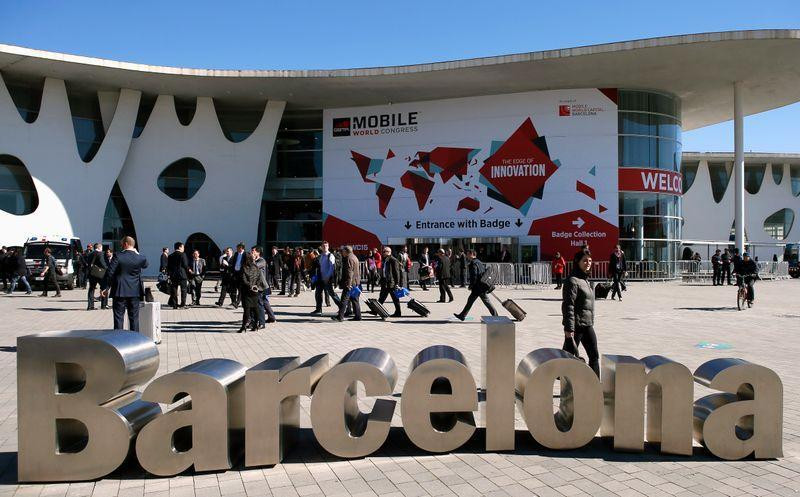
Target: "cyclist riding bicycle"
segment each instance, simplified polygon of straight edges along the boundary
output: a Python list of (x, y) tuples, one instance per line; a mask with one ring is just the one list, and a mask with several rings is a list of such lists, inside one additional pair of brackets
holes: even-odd
[(754, 282), (758, 277), (758, 268), (756, 263), (750, 258), (748, 253), (744, 252), (742, 255), (742, 260), (736, 269), (737, 279), (737, 286), (746, 285), (747, 291), (747, 299), (749, 304), (753, 303), (755, 297), (754, 292)]

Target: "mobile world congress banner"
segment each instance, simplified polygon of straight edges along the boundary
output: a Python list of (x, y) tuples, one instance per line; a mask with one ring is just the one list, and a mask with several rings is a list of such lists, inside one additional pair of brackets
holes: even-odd
[(618, 237), (617, 109), (615, 89), (579, 89), (534, 92), (365, 107), (329, 109), (324, 112), (323, 169), (323, 237), (334, 245), (351, 244), (358, 250), (379, 246), (390, 238), (423, 237), (455, 237), (539, 236), (542, 256), (546, 258), (558, 251), (569, 255), (585, 241), (599, 254), (609, 254)]

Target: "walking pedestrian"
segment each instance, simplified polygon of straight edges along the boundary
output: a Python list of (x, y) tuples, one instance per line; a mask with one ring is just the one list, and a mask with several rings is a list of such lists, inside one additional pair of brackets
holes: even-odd
[(598, 377), (600, 377), (599, 362), (599, 355), (597, 345), (597, 338), (593, 327), (594, 323), (594, 290), (588, 279), (592, 263), (591, 252), (587, 249), (576, 253), (573, 259), (573, 268), (562, 289), (562, 322), (564, 329), (565, 338), (562, 349), (578, 356), (577, 346), (582, 344), (588, 357), (588, 364)]
[(353, 313), (352, 321), (361, 321), (361, 315), (359, 298), (351, 296), (354, 287), (359, 287), (361, 280), (359, 262), (353, 251), (352, 247), (348, 245), (342, 248), (342, 273), (339, 286), (342, 291), (340, 308), (338, 314), (332, 317), (333, 320), (341, 322), (344, 318), (345, 313), (348, 307), (352, 307)]
[(244, 255), (241, 271), (241, 286), (240, 290), (241, 302), (243, 310), (242, 324), (238, 332), (241, 333), (248, 329), (255, 331), (258, 325), (252, 318), (258, 311), (258, 294), (266, 288), (265, 281), (261, 272), (255, 264), (251, 252)]
[(233, 291), (234, 284), (233, 279), (232, 268), (230, 264), (233, 256), (233, 249), (228, 246), (220, 257), (219, 263), (220, 265), (220, 292), (219, 297), (215, 304), (216, 306), (220, 307), (224, 305), (226, 294), (230, 295), (231, 303), (235, 303), (235, 298), (236, 292)]
[(625, 255), (618, 243), (609, 258), (609, 270), (612, 281), (612, 287), (611, 300), (615, 300), (615, 296), (616, 294), (621, 302), (622, 300), (622, 290), (624, 287), (624, 278), (626, 270), (626, 262)]
[(7, 254), (7, 259), (9, 269), (11, 276), (11, 284), (6, 293), (8, 294), (12, 294), (16, 288), (17, 284), (21, 281), (25, 287), (27, 296), (32, 293), (30, 284), (27, 279), (28, 272), (23, 250), (19, 248), (17, 248)]
[(56, 292), (55, 297), (61, 297), (61, 293), (56, 274), (57, 271), (56, 266), (56, 262), (49, 247), (45, 247), (43, 254), (43, 257), (40, 264), (42, 270), (39, 276), (43, 278), (43, 293), (39, 296), (44, 297), (48, 297), (48, 290), (51, 283), (54, 287)]
[(723, 285), (722, 279), (721, 258), (721, 253), (720, 249), (716, 249), (714, 254), (711, 258), (712, 268), (712, 285), (714, 286)]
[(262, 246), (255, 246), (250, 249), (255, 265), (262, 274), (264, 290), (259, 291), (258, 298), (258, 303), (256, 315), (257, 323), (257, 329), (261, 329), (265, 328), (266, 323), (272, 323), (277, 320), (269, 302), (269, 296), (271, 292), (270, 280), (268, 272), (268, 262), (262, 257), (263, 251)]
[(147, 259), (135, 249), (135, 240), (129, 236), (125, 236), (121, 241), (122, 251), (117, 254), (112, 259), (106, 270), (104, 283), (105, 289), (101, 292), (105, 298), (111, 297), (113, 301), (113, 325), (116, 330), (124, 330), (124, 316), (127, 311), (129, 330), (139, 332), (139, 312), (140, 302), (144, 295), (144, 288), (141, 276), (141, 270), (148, 267)]
[(107, 297), (103, 296), (103, 292), (106, 288), (105, 284), (108, 265), (102, 250), (102, 244), (96, 243), (92, 252), (87, 261), (88, 267), (88, 275), (87, 310), (95, 310), (95, 290), (100, 286), (101, 309), (108, 309)]
[(566, 266), (566, 262), (560, 252), (556, 252), (555, 256), (552, 262), (553, 273), (555, 277), (556, 281), (556, 285), (555, 289), (557, 290), (562, 288), (562, 282)]
[(452, 292), (450, 288), (451, 278), (451, 270), (450, 259), (446, 254), (444, 249), (440, 248), (437, 253), (436, 260), (435, 275), (437, 279), (440, 295), (438, 302), (442, 303), (446, 302), (445, 297), (446, 295), (448, 298), (447, 302), (451, 302), (454, 300)]
[[(175, 241), (173, 253), (168, 256), (168, 270), (171, 286), (171, 299), (173, 309), (186, 308), (186, 304), (188, 287), (188, 275), (189, 265), (188, 260), (184, 252), (184, 243)], [(178, 299), (178, 289), (180, 289), (180, 305)]]
[(192, 298), (192, 305), (200, 305), (200, 301), (202, 292), (202, 285), (206, 269), (206, 263), (204, 259), (200, 258), (200, 254), (198, 250), (194, 250), (192, 254), (192, 259), (189, 265), (188, 272), (189, 279), (188, 281), (188, 285)]
[(486, 270), (485, 265), (477, 258), (477, 254), (475, 250), (471, 249), (466, 252), (466, 257), (468, 262), (469, 282), (469, 288), (470, 292), (464, 309), (459, 313), (453, 315), (459, 320), (464, 321), (469, 311), (476, 300), (480, 298), (492, 316), (497, 316), (497, 312), (490, 301), (487, 295), (494, 289), (481, 280)]
[(322, 314), (322, 302), (324, 294), (326, 299), (331, 298), (335, 298), (333, 286), (335, 275), (336, 258), (329, 250), (329, 242), (323, 241), (320, 248), (321, 252), (316, 261), (312, 276), (315, 292), (315, 301), (316, 305), (314, 310), (310, 314)]
[(401, 317), (401, 312), (399, 298), (396, 293), (399, 288), (401, 277), (401, 273), (400, 262), (392, 256), (392, 251), (390, 247), (387, 246), (383, 247), (382, 267), (380, 271), (380, 286), (379, 303), (383, 304), (387, 297), (391, 297), (395, 310), (391, 317)]

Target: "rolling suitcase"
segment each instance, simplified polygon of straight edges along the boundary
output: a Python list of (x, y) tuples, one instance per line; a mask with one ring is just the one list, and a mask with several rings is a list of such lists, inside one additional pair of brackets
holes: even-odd
[(501, 303), (502, 307), (506, 309), (512, 316), (517, 321), (523, 321), (527, 314), (518, 304), (516, 304), (513, 300), (509, 299), (502, 301), (493, 292), (489, 294), (491, 294), (497, 301)]
[(426, 317), (430, 314), (430, 310), (423, 304), (415, 299), (411, 298), (407, 304), (407, 307), (413, 311), (420, 316)]
[(594, 288), (595, 298), (598, 299), (606, 299), (608, 295), (612, 288), (612, 283), (602, 282), (596, 284)]
[(386, 320), (389, 316), (389, 314), (383, 305), (376, 299), (371, 298), (366, 300), (366, 303), (372, 314), (374, 314), (381, 318), (381, 320)]

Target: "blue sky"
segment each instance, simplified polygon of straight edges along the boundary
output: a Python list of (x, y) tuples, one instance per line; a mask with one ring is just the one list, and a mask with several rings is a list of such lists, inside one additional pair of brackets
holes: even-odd
[[(312, 0), (288, 2), (154, 1), (119, 2), (99, 1), (38, 1), (0, 0), (0, 42), (46, 50), (157, 65), (213, 68), (294, 69), (362, 67), (417, 63), (561, 48), (650, 37), (713, 31), (773, 28), (800, 28), (800, 1), (773, 1), (709, 0), (645, 2), (623, 1), (438, 1), (330, 1)], [(798, 118), (800, 103), (745, 118), (745, 150), (770, 152), (800, 152)], [(732, 126), (730, 122), (684, 133), (684, 151), (732, 151)]]

